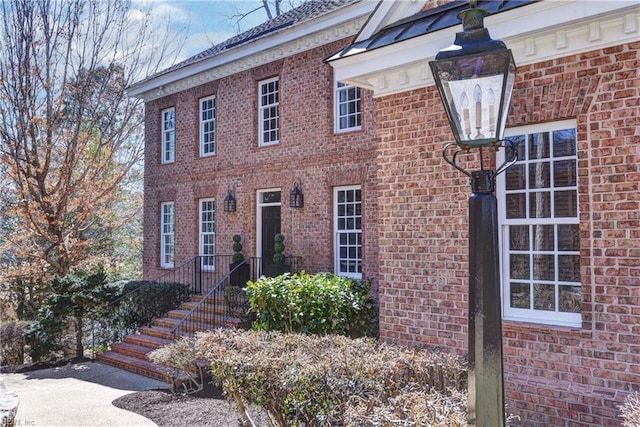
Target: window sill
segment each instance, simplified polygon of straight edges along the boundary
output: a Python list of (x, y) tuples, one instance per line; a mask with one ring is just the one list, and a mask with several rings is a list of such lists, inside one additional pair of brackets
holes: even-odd
[(531, 333), (537, 333), (550, 335), (563, 336), (580, 337), (578, 338), (590, 339), (593, 335), (592, 331), (584, 329), (580, 327), (566, 326), (539, 324), (541, 323), (533, 323), (521, 321), (503, 320), (502, 324), (503, 328), (503, 332), (521, 332), (525, 331)]

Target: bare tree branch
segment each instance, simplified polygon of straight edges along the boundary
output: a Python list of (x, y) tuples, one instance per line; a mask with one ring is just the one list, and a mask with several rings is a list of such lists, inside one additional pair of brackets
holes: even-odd
[(153, 31), (147, 16), (133, 14), (127, 3), (119, 0), (16, 0), (0, 4), (0, 162), (4, 165), (11, 190), (15, 195), (14, 213), (21, 221), (24, 235), (21, 240), (30, 255), (37, 256), (62, 277), (75, 266), (106, 248), (97, 244), (118, 225), (112, 213), (132, 172), (139, 168), (143, 152), (143, 118), (141, 101), (126, 96), (126, 88), (135, 81), (166, 65), (173, 48)]

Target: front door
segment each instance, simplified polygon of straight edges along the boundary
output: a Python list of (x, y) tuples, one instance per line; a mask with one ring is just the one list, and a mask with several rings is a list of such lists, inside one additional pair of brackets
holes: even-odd
[(281, 192), (278, 190), (262, 191), (258, 194), (258, 227), (260, 231), (259, 236), (258, 251), (262, 259), (262, 273), (268, 276), (272, 275), (274, 268), (273, 262), (275, 235), (281, 232)]

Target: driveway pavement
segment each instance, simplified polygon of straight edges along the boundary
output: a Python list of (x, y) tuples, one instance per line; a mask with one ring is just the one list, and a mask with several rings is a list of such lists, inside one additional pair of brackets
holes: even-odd
[(116, 426), (157, 426), (153, 422), (139, 415), (114, 407), (111, 402), (121, 396), (138, 391), (168, 388), (166, 383), (127, 372), (121, 369), (97, 362), (84, 363), (17, 374), (0, 374), (0, 392), (16, 392), (20, 401), (15, 421), (15, 427), (34, 427), (57, 426), (71, 427)]

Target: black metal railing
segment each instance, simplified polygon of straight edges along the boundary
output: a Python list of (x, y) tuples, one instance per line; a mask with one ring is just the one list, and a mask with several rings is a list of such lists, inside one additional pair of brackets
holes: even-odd
[[(299, 272), (301, 257), (290, 256), (286, 258), (284, 264), (274, 264), (269, 260), (256, 257), (246, 258), (242, 263), (234, 264), (226, 262), (222, 265), (215, 265), (215, 274), (209, 277), (210, 271), (196, 271), (194, 277), (195, 289), (204, 294), (195, 304), (188, 313), (173, 329), (174, 337), (185, 336), (193, 336), (195, 332), (214, 329), (228, 325), (229, 319), (242, 319), (247, 312), (248, 306), (243, 289), (248, 281), (255, 281), (261, 276), (275, 276), (288, 272), (292, 273)], [(216, 277), (217, 282), (213, 282), (212, 277)], [(228, 256), (222, 256), (225, 260)], [(197, 260), (194, 264), (198, 264)]]

